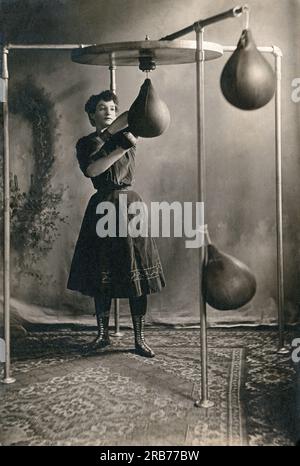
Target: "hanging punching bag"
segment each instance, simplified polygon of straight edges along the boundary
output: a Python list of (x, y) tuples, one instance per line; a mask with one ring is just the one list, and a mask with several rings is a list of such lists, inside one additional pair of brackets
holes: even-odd
[(170, 123), (170, 113), (165, 103), (159, 97), (152, 84), (150, 79), (145, 79), (145, 80), (141, 87), (139, 94), (129, 109), (128, 120), (130, 131), (137, 136), (147, 138), (159, 136), (167, 129)]
[(248, 110), (257, 109), (267, 104), (272, 98), (275, 92), (276, 82), (275, 76), (272, 68), (263, 56), (257, 49), (250, 30), (245, 28), (242, 33), (236, 49), (226, 64), (221, 75), (221, 87), (224, 97), (233, 105), (241, 109)]
[(214, 308), (220, 310), (234, 310), (239, 308), (249, 302), (253, 297), (256, 291), (256, 281), (254, 276), (248, 267), (237, 259), (220, 251), (213, 244), (207, 244), (207, 258), (203, 273), (203, 285), (204, 295), (207, 303)]

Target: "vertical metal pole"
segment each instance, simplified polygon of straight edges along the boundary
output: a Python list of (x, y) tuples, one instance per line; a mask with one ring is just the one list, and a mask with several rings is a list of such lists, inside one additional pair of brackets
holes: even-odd
[[(205, 53), (203, 44), (204, 36), (204, 29), (199, 27), (195, 27), (197, 48), (196, 53), (196, 63), (197, 115), (197, 139), (198, 189), (198, 197), (197, 201), (203, 203), (205, 210), (205, 120), (204, 95), (204, 75)], [(199, 299), (200, 321), (200, 342), (201, 346), (200, 350), (201, 362), (201, 399), (195, 402), (195, 406), (207, 408), (213, 406), (213, 402), (209, 401), (208, 384), (208, 365), (207, 342), (207, 327), (206, 304), (203, 294), (203, 289), (202, 285), (203, 277), (203, 268), (206, 256), (206, 246), (202, 245), (199, 249)], [(205, 222), (205, 213), (204, 220)]]
[(9, 384), (15, 382), (15, 379), (11, 377), (10, 372), (10, 190), (9, 177), (10, 173), (9, 160), (9, 121), (8, 98), (8, 78), (9, 80), (7, 59), (8, 55), (8, 48), (4, 45), (2, 48), (2, 69), (3, 91), (3, 127), (4, 149), (3, 177), (4, 183), (4, 190), (3, 194), (4, 202), (4, 250), (3, 263), (4, 267), (3, 274), (4, 304), (4, 328), (5, 350), (5, 366), (3, 383)]
[(110, 73), (110, 90), (115, 93), (116, 93), (116, 66), (115, 66), (111, 64), (109, 67)]
[[(119, 315), (120, 311), (119, 300), (120, 299), (116, 298), (112, 301), (114, 301), (114, 313), (115, 331), (111, 336), (117, 337), (121, 337), (123, 335), (120, 331), (120, 322)], [(110, 64), (109, 68), (110, 74), (110, 90), (115, 93), (116, 93), (116, 67), (114, 63), (112, 55), (110, 57)]]
[(281, 65), (282, 55), (281, 51), (274, 47), (276, 82), (275, 107), (275, 146), (276, 168), (276, 229), (277, 251), (277, 289), (278, 311), (279, 344), (278, 353), (281, 354), (286, 354), (290, 351), (285, 345), (285, 335), (284, 300), (283, 262), (283, 230), (282, 207), (282, 155), (281, 138), (282, 134), (281, 119)]
[[(282, 125), (281, 102), (281, 82), (282, 60), (282, 52), (280, 48), (276, 46), (271, 47), (257, 47), (260, 52), (268, 53), (272, 53), (275, 58), (276, 90), (275, 97), (275, 163), (276, 207), (276, 239), (277, 261), (277, 295), (278, 317), (278, 354), (287, 354), (290, 352), (290, 348), (285, 344), (285, 323), (284, 300), (284, 271), (283, 248), (283, 225), (282, 214), (283, 210), (282, 189)], [(226, 52), (231, 52), (235, 50), (237, 46), (223, 46), (223, 50)]]
[(111, 336), (120, 337), (124, 335), (120, 332), (120, 325), (119, 318), (120, 310), (119, 303), (119, 299), (115, 298), (117, 299), (114, 299), (114, 311), (115, 327), (115, 331), (113, 335)]

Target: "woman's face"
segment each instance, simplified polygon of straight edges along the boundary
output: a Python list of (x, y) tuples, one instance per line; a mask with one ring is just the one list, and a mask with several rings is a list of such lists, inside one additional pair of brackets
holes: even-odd
[(100, 131), (105, 128), (109, 126), (116, 118), (117, 114), (116, 105), (112, 100), (107, 102), (102, 100), (100, 100), (97, 105), (95, 113), (91, 115), (94, 120), (96, 128), (96, 129)]

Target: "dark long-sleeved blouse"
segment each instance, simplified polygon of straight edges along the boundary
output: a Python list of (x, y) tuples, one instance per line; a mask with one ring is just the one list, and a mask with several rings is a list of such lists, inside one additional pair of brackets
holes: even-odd
[[(134, 146), (127, 151), (124, 155), (106, 170), (106, 171), (95, 177), (90, 177), (92, 181), (93, 185), (96, 190), (105, 191), (131, 186), (134, 181), (135, 159), (136, 147)], [(76, 155), (81, 169), (85, 176), (89, 177), (86, 172), (88, 166), (91, 162), (89, 158), (94, 153), (101, 148), (103, 142), (99, 135), (95, 132), (94, 132), (78, 140), (76, 147)]]

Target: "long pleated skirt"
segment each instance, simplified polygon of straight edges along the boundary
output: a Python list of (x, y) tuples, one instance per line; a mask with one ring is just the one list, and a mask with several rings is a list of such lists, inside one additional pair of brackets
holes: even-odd
[[(151, 236), (141, 236), (133, 237), (129, 235), (119, 237), (119, 225), (120, 215), (124, 218), (124, 212), (129, 223), (133, 216), (127, 212), (131, 202), (142, 202), (141, 197), (134, 191), (126, 189), (118, 189), (107, 192), (97, 191), (90, 199), (85, 212), (73, 257), (67, 284), (67, 288), (92, 297), (101, 294), (115, 298), (129, 298), (159, 292), (165, 285), (165, 279), (159, 255), (155, 241)], [(96, 229), (97, 223), (103, 214), (98, 214), (96, 210), (99, 203), (110, 201), (115, 207), (117, 228), (116, 230), (117, 236), (99, 237)], [(126, 204), (124, 204), (124, 196), (120, 204), (120, 194), (127, 195)]]

